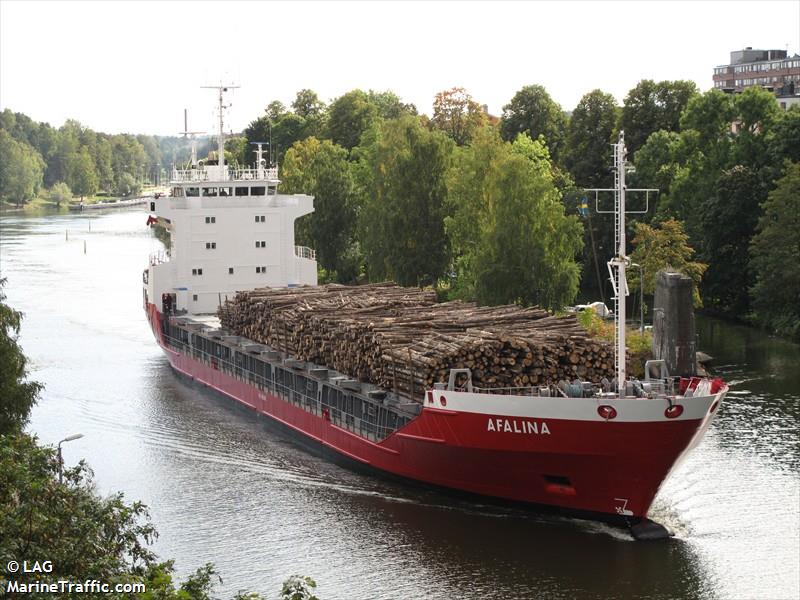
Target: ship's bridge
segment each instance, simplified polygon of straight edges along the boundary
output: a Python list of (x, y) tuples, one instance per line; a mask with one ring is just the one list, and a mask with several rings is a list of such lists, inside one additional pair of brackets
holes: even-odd
[(196, 314), (214, 313), (226, 298), (232, 298), (236, 292), (263, 287), (280, 287), (317, 284), (317, 268), (314, 250), (295, 245), (295, 220), (314, 211), (313, 197), (303, 194), (278, 194), (278, 166), (268, 166), (262, 147), (264, 142), (257, 142), (256, 160), (252, 169), (224, 164), (223, 93), (229, 88), (218, 86), (220, 117), (217, 156), (222, 158), (222, 164), (205, 165), (196, 160), (196, 147), (192, 147), (191, 168), (172, 170), (170, 195), (153, 199), (149, 209), (170, 234), (166, 253), (153, 256), (144, 274), (145, 298), (159, 307), (165, 293), (174, 298), (170, 308), (174, 311)]

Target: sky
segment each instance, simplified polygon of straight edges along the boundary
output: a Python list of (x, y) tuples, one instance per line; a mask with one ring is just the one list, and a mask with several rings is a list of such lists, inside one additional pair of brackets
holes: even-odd
[(7, 108), (58, 127), (69, 117), (96, 131), (175, 135), (184, 129), (183, 111), (188, 108), (189, 130), (214, 132), (215, 93), (200, 85), (235, 84), (226, 113), (226, 130), (240, 131), (275, 98), (288, 106), (299, 89), (310, 88), (327, 102), (352, 89), (391, 90), (429, 115), (435, 93), (460, 85), (496, 116), (522, 86), (540, 83), (565, 110), (572, 110), (583, 94), (597, 88), (613, 94), (620, 103), (640, 79), (692, 79), (703, 92), (711, 87), (713, 67), (729, 62), (729, 52), (749, 46), (800, 53), (800, 0), (766, 1), (483, 2), (479, 1), (325, 2), (110, 1), (60, 2), (0, 0), (0, 110)]

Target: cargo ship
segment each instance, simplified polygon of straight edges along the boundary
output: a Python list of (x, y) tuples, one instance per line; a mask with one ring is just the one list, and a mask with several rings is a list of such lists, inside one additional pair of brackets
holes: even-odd
[(219, 128), (217, 164), (199, 164), (193, 151), (192, 163), (172, 171), (169, 194), (151, 201), (148, 225), (162, 225), (170, 235), (167, 249), (151, 255), (143, 276), (143, 307), (156, 340), (176, 372), (260, 414), (343, 463), (433, 487), (618, 524), (629, 528), (637, 539), (665, 538), (670, 532), (647, 517), (652, 502), (669, 473), (700, 442), (717, 413), (729, 387), (716, 378), (670, 378), (662, 361), (649, 361), (642, 381), (627, 377), (625, 331), (626, 266), (631, 265), (625, 251), (626, 154), (623, 133), (614, 147), (615, 256), (608, 263), (615, 287), (615, 380), (602, 386), (576, 381), (567, 385), (495, 390), (473, 386), (470, 368), (452, 369), (442, 380), (409, 393), (375, 385), (224, 329), (216, 312), (238, 292), (260, 288), (287, 288), (318, 285), (314, 250), (294, 245), (294, 220), (313, 211), (313, 198), (300, 194), (279, 194), (278, 167), (268, 162), (259, 143), (253, 168), (237, 168), (224, 163), (223, 86), (218, 87)]

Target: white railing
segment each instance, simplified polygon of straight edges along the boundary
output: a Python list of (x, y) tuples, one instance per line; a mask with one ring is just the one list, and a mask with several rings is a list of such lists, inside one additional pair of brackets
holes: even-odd
[(308, 247), (302, 246), (295, 246), (295, 257), (302, 258), (312, 260), (316, 260), (316, 251)]
[(166, 250), (161, 250), (150, 254), (149, 258), (149, 262), (150, 266), (154, 266), (165, 263), (169, 262), (170, 257)]
[(208, 170), (202, 169), (189, 169), (183, 170), (173, 169), (172, 174), (172, 181), (177, 183), (190, 182), (221, 181), (260, 181), (264, 180), (273, 181), (278, 181), (278, 171), (277, 167), (266, 169), (242, 169), (226, 168), (222, 176), (215, 165)]

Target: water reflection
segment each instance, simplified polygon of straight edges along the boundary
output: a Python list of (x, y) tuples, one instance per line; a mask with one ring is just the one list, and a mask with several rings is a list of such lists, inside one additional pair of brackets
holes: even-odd
[(450, 497), (350, 472), (300, 448), (296, 442), (253, 415), (175, 376), (154, 343), (141, 313), (141, 270), (148, 254), (161, 246), (144, 226), (146, 213), (134, 210), (115, 214), (0, 217), (0, 262), (10, 302), (26, 313), (21, 342), (31, 358), (35, 377), (48, 386), (33, 415), (31, 428), (48, 444), (78, 430), (87, 436), (64, 447), (68, 464), (84, 457), (94, 466), (100, 491), (120, 490), (149, 504), (161, 534), (156, 551), (177, 560), (178, 571), (185, 574), (207, 561), (215, 562), (225, 579), (225, 593), (252, 588), (271, 595), (289, 573), (305, 573), (318, 580), (322, 598), (796, 598), (800, 593), (798, 457), (798, 347), (711, 319), (698, 319), (701, 348), (716, 358), (715, 365), (734, 385), (733, 394), (704, 443), (665, 485), (654, 504), (654, 516), (677, 532), (678, 538), (663, 544), (635, 544), (626, 534), (601, 525), (468, 504)]

